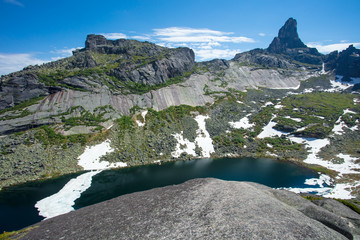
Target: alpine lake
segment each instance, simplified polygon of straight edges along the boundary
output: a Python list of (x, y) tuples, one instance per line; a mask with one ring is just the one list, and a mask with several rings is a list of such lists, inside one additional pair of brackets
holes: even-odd
[[(188, 180), (196, 178), (205, 178), (209, 177), (232, 181), (250, 181), (260, 183), (273, 188), (290, 187), (307, 187), (304, 183), (306, 179), (315, 178), (319, 177), (317, 173), (301, 166), (296, 165), (292, 163), (262, 158), (258, 159), (250, 158), (224, 158), (220, 159), (201, 159), (186, 161), (179, 161), (143, 166), (109, 170), (105, 170), (93, 177), (91, 186), (86, 191), (82, 193), (80, 198), (75, 201), (74, 209), (77, 209), (113, 198), (122, 195), (164, 186), (183, 183)], [(78, 173), (47, 180), (31, 182), (3, 189), (0, 193), (0, 232), (17, 230), (36, 223), (44, 219), (43, 217), (39, 216), (38, 211), (34, 206), (36, 202), (57, 192), (71, 179), (80, 175), (82, 173)]]

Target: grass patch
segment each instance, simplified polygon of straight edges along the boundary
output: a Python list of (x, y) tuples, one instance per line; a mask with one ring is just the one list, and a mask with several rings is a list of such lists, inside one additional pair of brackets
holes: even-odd
[(9, 232), (5, 232), (2, 234), (0, 234), (0, 240), (5, 240), (16, 239), (20, 239), (26, 235), (29, 232), (34, 229), (38, 227), (39, 226), (31, 226), (33, 227), (29, 227), (22, 230)]

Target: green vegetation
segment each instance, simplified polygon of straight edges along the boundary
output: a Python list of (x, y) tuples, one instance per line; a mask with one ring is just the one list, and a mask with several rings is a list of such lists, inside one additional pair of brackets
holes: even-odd
[[(115, 111), (112, 106), (108, 105), (104, 105), (106, 106), (96, 107), (98, 108), (94, 109), (94, 112), (92, 113), (86, 110), (82, 107), (81, 106), (77, 106), (73, 107), (66, 112), (59, 115), (60, 116), (62, 116), (61, 119), (64, 124), (65, 130), (69, 130), (71, 128), (75, 126), (85, 125), (86, 126), (96, 126), (99, 131), (103, 128), (100, 124), (109, 120), (109, 118), (104, 118), (104, 115), (112, 111)], [(77, 111), (80, 116), (66, 118), (65, 115), (68, 115), (72, 114)]]
[(267, 151), (276, 153), (277, 152), (297, 151), (301, 150), (304, 147), (300, 144), (291, 142), (290, 140), (286, 138), (277, 137), (274, 137), (270, 138), (266, 138), (259, 140), (258, 141), (258, 146), (257, 151), (261, 153)]
[(121, 130), (129, 130), (133, 129), (135, 125), (133, 119), (130, 117), (125, 115), (120, 118), (116, 120), (116, 122), (119, 126)]
[(254, 115), (251, 120), (255, 125), (254, 130), (251, 134), (252, 138), (256, 136), (262, 131), (263, 127), (267, 125), (271, 119), (274, 112), (274, 107), (272, 106), (268, 106), (261, 109), (258, 114)]
[(80, 134), (67, 136), (63, 136), (62, 134), (58, 133), (56, 133), (54, 129), (49, 126), (45, 125), (38, 128), (37, 129), (34, 138), (39, 141), (43, 144), (45, 145), (45, 149), (48, 145), (58, 145), (64, 147), (62, 148), (67, 148), (68, 144), (81, 143), (81, 145), (85, 145), (89, 139), (90, 139), (91, 135)]
[(227, 147), (230, 146), (242, 147), (245, 145), (244, 132), (245, 131), (238, 129), (236, 129), (228, 133), (219, 135), (214, 137), (213, 138), (214, 143), (218, 145), (227, 146)]
[(22, 230), (9, 232), (5, 232), (1, 234), (0, 235), (0, 240), (5, 240), (16, 239), (20, 239), (26, 235), (29, 232), (34, 229), (38, 227), (39, 226), (31, 226), (33, 227), (29, 227)]
[[(316, 92), (307, 94), (293, 95), (284, 98), (281, 103), (284, 107), (276, 112), (278, 117), (273, 120), (277, 122), (276, 129), (291, 132), (296, 129), (306, 127), (303, 131), (296, 132), (295, 134), (300, 136), (322, 138), (327, 137), (333, 128), (335, 123), (343, 113), (344, 109), (359, 111), (359, 107), (353, 104), (354, 95), (350, 94), (332, 93)], [(356, 120), (360, 118), (360, 115), (347, 114), (341, 118), (352, 127), (356, 124)], [(284, 117), (288, 117), (302, 119), (298, 122)]]

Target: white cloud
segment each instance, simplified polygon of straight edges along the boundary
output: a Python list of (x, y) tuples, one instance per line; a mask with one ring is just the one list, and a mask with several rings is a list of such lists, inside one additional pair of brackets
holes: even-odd
[(242, 52), (238, 49), (194, 49), (195, 52), (200, 61), (210, 60), (216, 58), (231, 58), (235, 56), (235, 54)]
[(5, 3), (8, 3), (22, 7), (24, 7), (24, 6), (21, 2), (14, 0), (4, 0)]
[(266, 34), (264, 33), (259, 33), (258, 35), (262, 37), (266, 36)]
[(231, 32), (223, 32), (214, 30), (206, 29), (180, 28), (182, 27), (170, 27), (168, 28), (158, 29), (154, 29), (154, 34), (159, 40), (167, 42), (222, 42), (241, 43), (245, 42), (250, 43), (255, 42), (253, 39), (241, 36), (228, 36), (234, 34)]
[(43, 64), (44, 63), (48, 61), (41, 60), (37, 58), (36, 58), (31, 54), (25, 54), (27, 53), (21, 54), (4, 54), (0, 53), (0, 75), (4, 75), (13, 72), (18, 71), (29, 65)]
[[(59, 54), (63, 57), (67, 57), (72, 55), (72, 52), (78, 49), (81, 49), (81, 47), (77, 47), (77, 48), (64, 49), (54, 50), (49, 53), (58, 54)], [(58, 57), (56, 58), (60, 58), (62, 57)]]
[(109, 39), (114, 39), (127, 38), (126, 34), (120, 33), (99, 33), (102, 35), (106, 38)]
[(360, 43), (338, 43), (334, 44), (324, 45), (321, 43), (315, 42), (311, 42), (306, 45), (309, 47), (316, 48), (319, 52), (324, 53), (329, 53), (336, 50), (340, 51), (344, 50), (350, 46), (348, 45), (354, 45), (354, 47), (360, 47)]

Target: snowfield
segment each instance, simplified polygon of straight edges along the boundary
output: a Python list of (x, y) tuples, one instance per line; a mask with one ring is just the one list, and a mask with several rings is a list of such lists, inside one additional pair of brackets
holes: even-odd
[(87, 172), (81, 175), (76, 178), (70, 180), (59, 192), (52, 195), (37, 202), (35, 205), (39, 212), (39, 214), (47, 219), (63, 214), (67, 213), (74, 210), (73, 206), (74, 206), (76, 199), (80, 198), (81, 194), (88, 189), (91, 185), (93, 176), (97, 175), (97, 174), (106, 169), (124, 167), (128, 164), (120, 162), (114, 163), (110, 163), (106, 161), (100, 161), (101, 156), (114, 151), (110, 145), (110, 140), (107, 140), (95, 146), (86, 147), (84, 153), (79, 156), (78, 160), (78, 164), (86, 170), (92, 170), (89, 172)]

